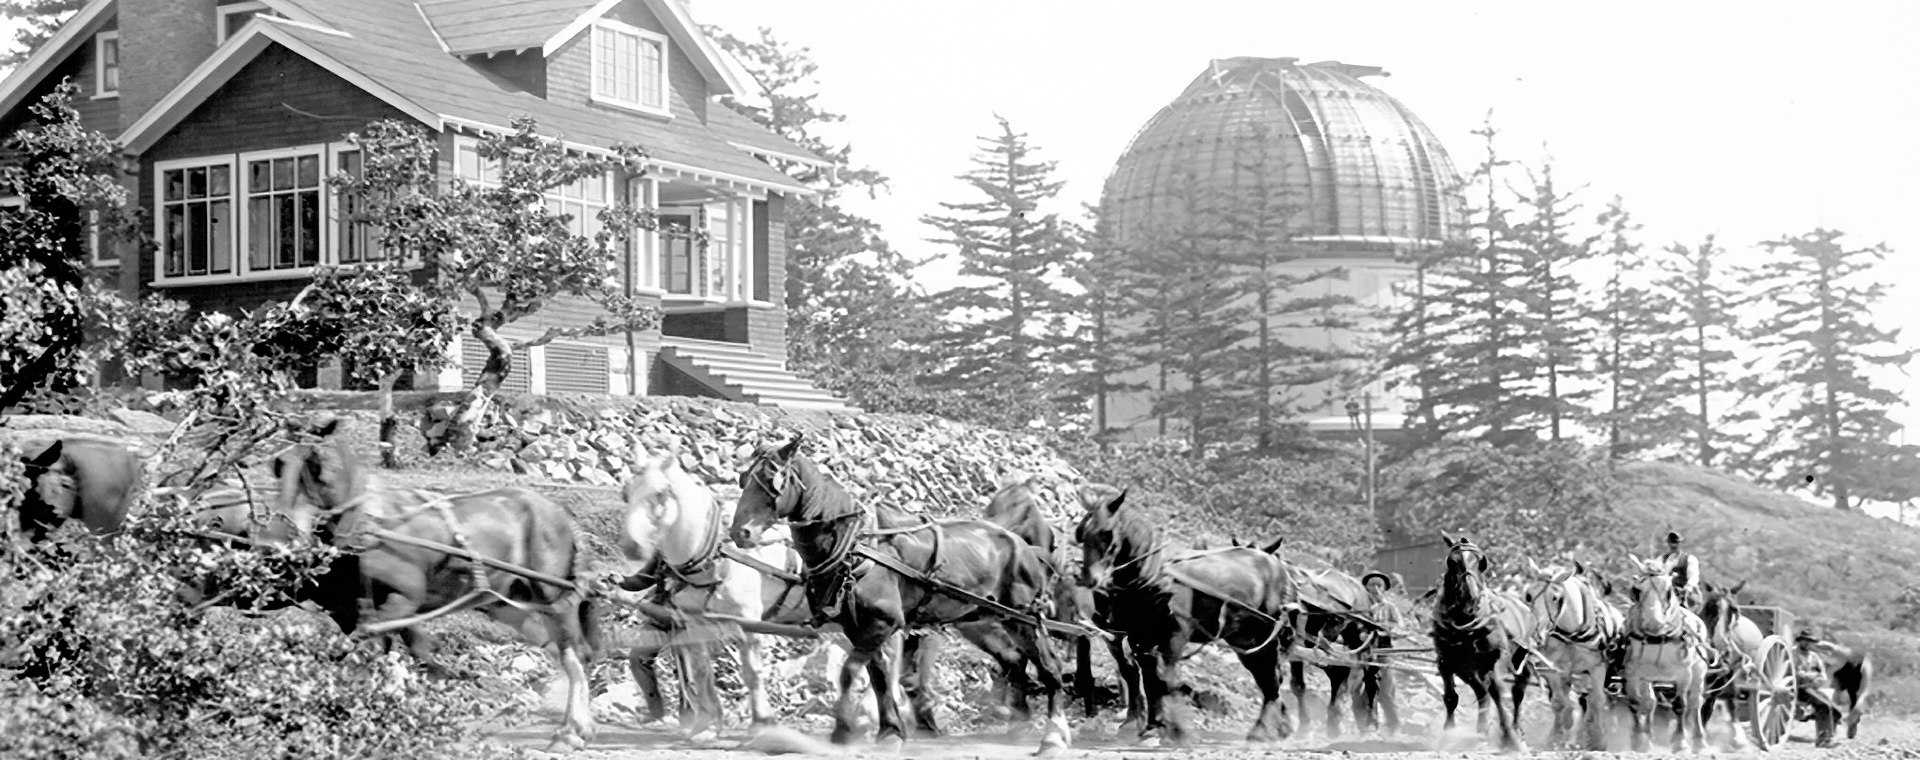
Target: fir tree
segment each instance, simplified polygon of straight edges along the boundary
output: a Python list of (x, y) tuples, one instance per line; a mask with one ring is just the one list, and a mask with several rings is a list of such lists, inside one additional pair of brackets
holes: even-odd
[(1727, 251), (1717, 245), (1713, 236), (1707, 236), (1697, 247), (1673, 242), (1657, 262), (1663, 276), (1654, 283), (1656, 309), (1668, 303), (1679, 320), (1673, 335), (1683, 336), (1675, 348), (1674, 367), (1681, 373), (1672, 378), (1677, 396), (1688, 398), (1692, 407), (1680, 437), (1690, 439), (1694, 460), (1701, 466), (1712, 466), (1717, 458), (1716, 429), (1720, 421), (1711, 408), (1711, 397), (1733, 391), (1734, 379), (1727, 370), (1735, 355), (1725, 347), (1735, 337), (1736, 325), (1733, 306), (1737, 296), (1725, 286), (1721, 261)]
[(1599, 329), (1596, 369), (1607, 390), (1607, 407), (1595, 417), (1606, 433), (1608, 455), (1616, 461), (1685, 436), (1689, 420), (1679, 401), (1686, 388), (1674, 377), (1681, 351), (1672, 339), (1682, 328), (1681, 305), (1672, 295), (1648, 286), (1649, 262), (1634, 235), (1640, 228), (1616, 196), (1596, 220), (1603, 230), (1596, 244), (1610, 267), (1606, 286), (1592, 312)]
[(1252, 420), (1255, 444), (1261, 451), (1273, 448), (1278, 424), (1312, 409), (1299, 401), (1301, 387), (1330, 383), (1362, 355), (1351, 348), (1309, 346), (1284, 340), (1283, 334), (1308, 329), (1332, 331), (1356, 326), (1339, 311), (1354, 304), (1352, 297), (1334, 294), (1308, 295), (1309, 285), (1327, 279), (1346, 279), (1344, 268), (1326, 267), (1302, 271), (1294, 264), (1318, 252), (1295, 241), (1293, 223), (1303, 210), (1294, 192), (1279, 178), (1286, 176), (1285, 156), (1270, 137), (1270, 127), (1258, 125), (1251, 140), (1240, 142), (1235, 155), (1236, 191), (1224, 207), (1223, 253), (1240, 273), (1233, 281), (1244, 284), (1237, 298), (1251, 301), (1252, 342), (1236, 354), (1234, 395), (1246, 414), (1234, 417)]
[(1080, 292), (1070, 301), (1076, 319), (1071, 329), (1065, 334), (1055, 363), (1064, 369), (1062, 392), (1066, 404), (1091, 410), (1091, 429), (1097, 437), (1108, 434), (1111, 422), (1106, 415), (1113, 395), (1129, 389), (1119, 378), (1128, 365), (1117, 340), (1124, 326), (1122, 287), (1124, 280), (1123, 254), (1110, 223), (1111, 214), (1104, 195), (1101, 205), (1087, 208), (1088, 224), (1077, 229), (1079, 240), (1069, 267), (1069, 276)]
[(970, 391), (1048, 395), (1051, 381), (1044, 365), (1052, 360), (1070, 310), (1069, 299), (1058, 285), (1070, 263), (1074, 248), (1071, 233), (1056, 214), (1041, 211), (1058, 193), (1063, 183), (1053, 180), (1054, 162), (1036, 160), (1027, 135), (1015, 131), (1006, 119), (995, 116), (1000, 132), (981, 138), (985, 149), (972, 159), (975, 169), (959, 177), (982, 197), (970, 201), (940, 204), (950, 215), (926, 215), (922, 220), (944, 234), (937, 242), (949, 246), (959, 262), (959, 275), (974, 282), (934, 294), (935, 313), (947, 318), (943, 330), (934, 337), (932, 348), (945, 364), (940, 386)]
[(757, 90), (752, 98), (724, 97), (721, 102), (819, 156), (826, 165), (770, 159), (821, 194), (817, 201), (786, 206), (786, 305), (789, 358), (797, 367), (867, 407), (885, 406), (873, 393), (872, 382), (913, 385), (918, 357), (907, 349), (934, 328), (910, 275), (916, 263), (888, 245), (878, 224), (844, 209), (843, 200), (849, 192), (876, 193), (886, 185), (886, 178), (874, 170), (853, 164), (850, 145), (833, 145), (817, 133), (821, 127), (844, 121), (846, 116), (819, 108), (815, 65), (805, 48), (795, 48), (762, 27), (750, 42), (710, 28), (716, 44), (744, 66)]
[(1810, 486), (1816, 494), (1831, 497), (1835, 509), (1855, 509), (1871, 463), (1888, 458), (1899, 424), (1889, 418), (1888, 409), (1903, 402), (1900, 395), (1876, 383), (1873, 371), (1902, 368), (1914, 353), (1898, 346), (1899, 331), (1881, 328), (1873, 323), (1871, 309), (1885, 296), (1886, 285), (1871, 278), (1872, 266), (1891, 253), (1884, 245), (1849, 249), (1840, 242), (1843, 232), (1817, 228), (1809, 233), (1764, 243), (1768, 256), (1765, 263), (1741, 273), (1740, 281), (1751, 289), (1752, 304), (1765, 312), (1744, 335), (1761, 357), (1745, 363), (1750, 374), (1741, 381), (1745, 394), (1778, 414), (1749, 444), (1743, 464), (1758, 476), (1781, 486)]
[(1513, 320), (1537, 373), (1533, 382), (1516, 384), (1506, 402), (1526, 419), (1545, 419), (1550, 440), (1563, 440), (1566, 424), (1584, 417), (1593, 390), (1583, 382), (1589, 373), (1581, 361), (1582, 348), (1590, 343), (1589, 329), (1579, 313), (1579, 284), (1572, 275), (1574, 267), (1593, 257), (1591, 241), (1577, 237), (1572, 221), (1580, 209), (1572, 193), (1557, 188), (1551, 163), (1530, 174), (1530, 189), (1519, 198), (1526, 218), (1514, 227), (1525, 295), (1514, 300)]

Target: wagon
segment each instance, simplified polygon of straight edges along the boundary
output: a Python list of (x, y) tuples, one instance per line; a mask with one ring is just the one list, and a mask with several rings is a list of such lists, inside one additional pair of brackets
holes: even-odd
[[(1795, 615), (1786, 609), (1764, 606), (1744, 606), (1741, 613), (1757, 626), (1764, 637), (1759, 648), (1732, 673), (1736, 717), (1747, 724), (1750, 739), (1761, 749), (1770, 750), (1785, 742), (1792, 722), (1811, 719), (1811, 708), (1798, 701), (1798, 681), (1792, 653)], [(1609, 698), (1617, 705), (1624, 705), (1624, 678), (1615, 670), (1609, 677), (1607, 687)], [(1655, 684), (1655, 698), (1664, 713), (1675, 709), (1675, 696), (1671, 685)]]

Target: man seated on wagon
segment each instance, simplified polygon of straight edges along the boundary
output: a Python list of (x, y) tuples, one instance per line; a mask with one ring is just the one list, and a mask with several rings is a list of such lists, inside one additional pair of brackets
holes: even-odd
[(1704, 601), (1704, 596), (1700, 585), (1701, 577), (1698, 560), (1693, 554), (1684, 550), (1682, 546), (1684, 539), (1676, 532), (1668, 532), (1667, 537), (1667, 551), (1660, 559), (1668, 567), (1673, 579), (1673, 586), (1681, 601), (1689, 610), (1699, 611)]
[(1833, 745), (1836, 725), (1842, 713), (1833, 703), (1830, 696), (1831, 683), (1826, 660), (1821, 651), (1826, 645), (1817, 629), (1809, 624), (1795, 633), (1792, 655), (1797, 686), (1799, 703), (1812, 707), (1816, 729), (1816, 747), (1829, 747)]

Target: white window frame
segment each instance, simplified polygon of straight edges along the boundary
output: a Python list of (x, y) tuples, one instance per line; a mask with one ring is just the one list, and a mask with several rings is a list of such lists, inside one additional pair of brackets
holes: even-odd
[[(244, 277), (251, 275), (253, 279), (269, 279), (277, 277), (310, 276), (315, 268), (329, 265), (329, 254), (333, 252), (329, 209), (331, 193), (326, 180), (329, 153), (325, 144), (307, 145), (242, 153), (238, 154), (235, 166), (235, 199), (244, 205), (236, 215), (238, 226), (236, 252), (245, 260), (235, 274)], [(253, 161), (314, 156), (320, 164), (317, 199), (321, 206), (318, 215), (318, 252), (314, 265), (283, 268), (267, 268), (256, 275), (251, 268), (251, 226), (250, 209), (251, 191), (247, 183), (250, 178), (246, 173), (247, 165)]]
[(87, 210), (88, 244), (91, 264), (96, 267), (103, 266), (116, 266), (120, 264), (120, 259), (117, 248), (111, 245), (106, 245), (99, 228), (100, 214), (98, 210)]
[(251, 0), (243, 2), (217, 6), (216, 31), (216, 38), (217, 44), (224, 44), (230, 37), (228, 26), (229, 17), (242, 13), (258, 11), (258, 15), (273, 15), (273, 12), (266, 3), (259, 0)]
[[(244, 225), (242, 195), (237, 156), (233, 154), (156, 161), (152, 176), (153, 235), (158, 244), (154, 250), (154, 285), (168, 285), (234, 281), (244, 278), (245, 252), (238, 247), (238, 227)], [(174, 169), (209, 168), (222, 165), (229, 170), (229, 189), (227, 197), (231, 205), (230, 218), (235, 230), (230, 232), (229, 247), (233, 271), (221, 274), (184, 275), (167, 275), (165, 263), (167, 256), (165, 181), (167, 171)]]
[[(699, 204), (679, 204), (657, 208), (657, 212), (661, 217), (694, 215), (694, 227), (708, 231), (708, 244), (704, 251), (696, 248), (690, 275), (690, 293), (675, 293), (665, 278), (666, 267), (664, 259), (667, 243), (664, 235), (657, 231), (644, 237), (649, 239), (648, 253), (655, 286), (664, 299), (682, 304), (737, 304), (752, 303), (752, 274), (756, 256), (752, 234), (755, 197), (748, 195), (731, 195)], [(724, 223), (728, 229), (722, 231), (714, 227)], [(724, 219), (716, 210), (725, 207)]]
[[(666, 292), (661, 269), (662, 240), (655, 230), (636, 230), (628, 237), (634, 259), (631, 265), (633, 281), (632, 292), (637, 295), (665, 296)], [(658, 209), (659, 180), (652, 176), (642, 176), (629, 179), (629, 198), (636, 209)]]
[[(323, 163), (324, 210), (328, 233), (322, 258), (324, 265), (348, 268), (371, 264), (387, 264), (392, 260), (383, 253), (382, 258), (348, 263), (342, 261), (343, 247), (347, 244), (341, 234), (341, 216), (344, 211), (342, 197), (326, 179), (343, 173), (339, 167), (340, 156), (349, 153), (363, 153), (363, 149), (349, 142), (342, 141), (328, 144)], [(407, 268), (417, 268), (425, 266), (415, 251), (409, 254), (403, 265)], [(371, 239), (369, 244), (378, 244)]]
[[(95, 93), (93, 99), (117, 98), (119, 94), (118, 81), (123, 65), (118, 42), (119, 35), (117, 30), (99, 32), (94, 36)], [(116, 51), (113, 69), (115, 74), (114, 88), (110, 90), (106, 88), (107, 76), (107, 67), (104, 52), (108, 42), (112, 42)]]
[[(669, 39), (663, 34), (609, 19), (599, 19), (590, 26), (587, 42), (589, 53), (589, 97), (592, 102), (661, 117), (671, 118), (671, 48)], [(631, 101), (614, 96), (600, 94), (602, 54), (598, 43), (602, 31), (635, 36), (642, 42), (649, 42), (658, 46), (660, 51), (660, 68), (657, 80), (651, 84), (658, 88), (659, 106), (646, 106), (644, 94)], [(636, 79), (643, 75), (644, 52), (637, 48), (640, 58), (633, 62)], [(639, 81), (638, 86), (643, 87), (650, 83)]]

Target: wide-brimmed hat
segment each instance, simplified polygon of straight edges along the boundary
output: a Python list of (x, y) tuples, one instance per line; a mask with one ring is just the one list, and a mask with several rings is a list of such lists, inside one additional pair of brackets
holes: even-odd
[(1816, 625), (1806, 625), (1797, 629), (1794, 635), (1795, 642), (1819, 642), (1823, 640), (1822, 633)]
[(1670, 532), (1667, 535), (1666, 539), (1668, 543), (1680, 543), (1684, 540), (1682, 536), (1676, 532)]
[(1386, 573), (1378, 571), (1372, 571), (1363, 575), (1360, 580), (1363, 587), (1366, 586), (1369, 580), (1377, 578), (1381, 580), (1383, 584), (1384, 590), (1390, 591), (1394, 589), (1396, 585), (1394, 578)]

